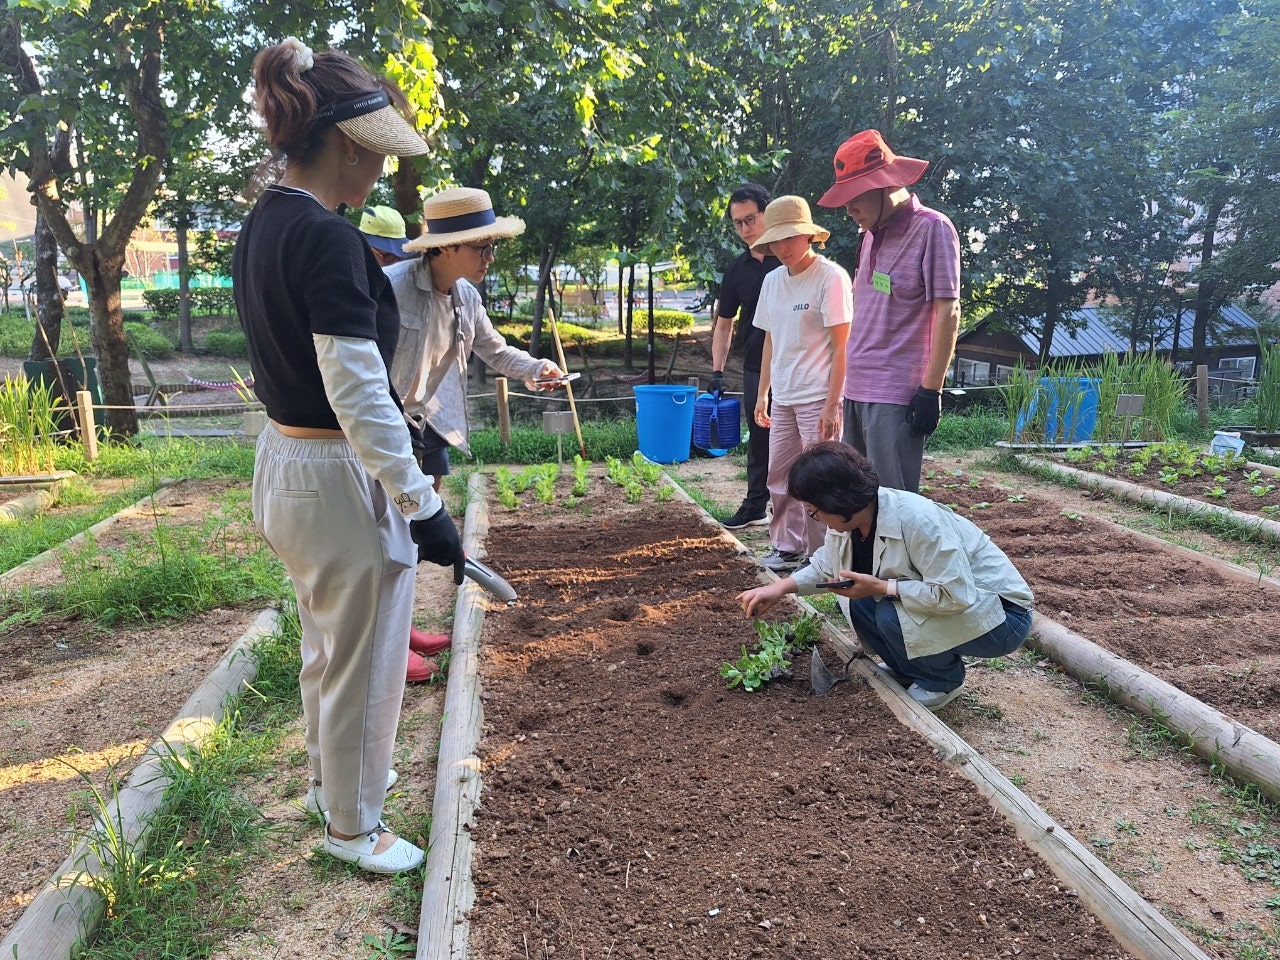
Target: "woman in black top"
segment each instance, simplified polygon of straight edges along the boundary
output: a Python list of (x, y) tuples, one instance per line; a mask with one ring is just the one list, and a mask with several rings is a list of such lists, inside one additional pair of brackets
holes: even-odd
[(385, 157), (424, 154), (427, 146), (403, 117), (404, 95), (338, 50), (315, 53), (293, 37), (261, 51), (254, 64), (256, 102), (271, 148), (287, 160), (281, 180), (267, 188), (242, 226), (233, 257), (236, 305), (248, 342), (256, 393), (271, 420), (258, 442), (253, 485), (254, 516), (259, 532), (284, 563), (294, 585), (303, 633), (301, 684), (313, 784), (304, 805), (326, 817), (325, 851), (372, 872), (393, 873), (414, 868), (423, 861), (423, 850), (389, 832), (380, 819), (387, 788), (396, 778), (390, 766), (404, 687), (417, 560), (427, 559), (461, 572), (462, 552), (454, 522), (414, 458), (408, 430), (388, 375), (400, 324), (393, 292), (360, 232), (336, 211), (342, 206), (361, 207), (384, 168)]

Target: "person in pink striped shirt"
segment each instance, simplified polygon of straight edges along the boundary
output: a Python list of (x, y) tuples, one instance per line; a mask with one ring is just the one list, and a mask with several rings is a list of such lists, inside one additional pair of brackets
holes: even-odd
[(834, 157), (835, 183), (818, 202), (821, 207), (843, 208), (864, 233), (854, 283), (854, 317), (848, 341), (843, 403), (843, 440), (872, 460), (882, 485), (918, 493), (925, 440), (937, 429), (941, 410), (941, 389), (954, 352), (960, 316), (960, 262), (958, 233), (946, 215), (925, 206), (906, 188), (920, 180), (929, 162), (894, 154), (877, 130), (865, 130), (843, 142)]

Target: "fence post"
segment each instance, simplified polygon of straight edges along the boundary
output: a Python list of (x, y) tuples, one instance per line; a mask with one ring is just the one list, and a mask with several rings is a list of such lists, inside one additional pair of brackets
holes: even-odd
[(87, 461), (92, 462), (98, 458), (98, 451), (96, 427), (94, 413), (93, 394), (87, 390), (79, 390), (76, 395), (76, 399), (80, 415), (79, 420), (84, 454)]
[(504, 376), (495, 377), (498, 419), (500, 436), (500, 443), (504, 446), (509, 445), (511, 440), (511, 429), (508, 390), (508, 379)]
[(1196, 366), (1196, 401), (1200, 427), (1209, 428), (1209, 405), (1208, 366), (1203, 364)]

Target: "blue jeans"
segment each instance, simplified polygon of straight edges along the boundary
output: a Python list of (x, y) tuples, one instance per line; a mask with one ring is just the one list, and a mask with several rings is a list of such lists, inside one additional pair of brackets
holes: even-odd
[(897, 604), (891, 601), (863, 598), (849, 602), (850, 621), (862, 643), (882, 659), (888, 668), (908, 678), (929, 692), (947, 692), (961, 685), (965, 675), (963, 656), (991, 658), (1007, 655), (1020, 647), (1030, 633), (1033, 612), (1007, 601), (1003, 602), (1006, 617), (1004, 623), (985, 634), (949, 650), (916, 658), (908, 657), (898, 616)]

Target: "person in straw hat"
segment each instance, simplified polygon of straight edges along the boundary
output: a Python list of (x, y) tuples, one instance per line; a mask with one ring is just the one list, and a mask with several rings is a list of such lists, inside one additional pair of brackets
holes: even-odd
[(368, 206), (363, 210), (359, 226), (380, 265), (384, 268), (407, 258), (403, 246), (407, 240), (405, 222), (401, 214), (393, 207), (382, 205)]
[(453, 446), (469, 457), (469, 432), (466, 401), (467, 359), (471, 353), (508, 378), (525, 381), (529, 389), (557, 386), (532, 383), (536, 379), (558, 378), (564, 375), (556, 364), (510, 346), (493, 327), (478, 289), (495, 257), (498, 241), (522, 235), (526, 226), (521, 218), (495, 216), (490, 195), (482, 189), (453, 187), (425, 199), (422, 235), (405, 244), (406, 253), (421, 255), (389, 268), (388, 274), (401, 309), (401, 336), (392, 367), (392, 381), (405, 401), (406, 414), (422, 430), (426, 445), (418, 450), (422, 469), (435, 478), (436, 487), (449, 471), (448, 447)]
[(864, 233), (855, 284), (856, 321), (847, 346), (848, 362), (843, 396), (844, 440), (872, 459), (882, 484), (918, 493), (925, 441), (938, 425), (941, 409), (941, 390), (953, 356), (960, 317), (960, 256), (958, 234), (946, 215), (924, 206), (906, 187), (919, 181), (929, 162), (894, 154), (877, 130), (864, 130), (845, 141), (834, 155), (835, 182), (818, 202), (822, 207), (843, 208)]
[(769, 203), (764, 212), (765, 229), (751, 248), (777, 257), (783, 269), (772, 270), (764, 279), (753, 323), (765, 331), (759, 390), (753, 415), (757, 423), (770, 429), (768, 484), (773, 509), (769, 526), (771, 549), (761, 562), (776, 573), (799, 567), (822, 544), (824, 529), (787, 490), (788, 470), (804, 448), (818, 441), (839, 438), (841, 427), (840, 395), (844, 380), (845, 350), (853, 309), (850, 277), (842, 267), (813, 251), (812, 242), (824, 243), (830, 232), (813, 222), (807, 201), (798, 196), (781, 196)]
[[(391, 368), (392, 383), (404, 401), (406, 415), (420, 432), (416, 449), (422, 471), (432, 477), (436, 490), (450, 470), (448, 450), (451, 445), (470, 456), (466, 395), (468, 358), (472, 353), (505, 376), (524, 381), (533, 389), (532, 379), (562, 376), (558, 366), (510, 346), (491, 324), (478, 288), (494, 258), (497, 241), (522, 235), (526, 225), (517, 217), (496, 217), (489, 194), (481, 189), (449, 188), (424, 200), (423, 235), (403, 245), (406, 259), (386, 270), (400, 308), (400, 338)], [(444, 649), (451, 642), (448, 634), (429, 634), (412, 627), (409, 641), (411, 649), (426, 656)]]
[(286, 159), (283, 176), (264, 191), (243, 223), (232, 258), (236, 306), (248, 343), (256, 393), (270, 419), (257, 444), (253, 482), (254, 523), (293, 581), (302, 629), (301, 690), (313, 782), (303, 805), (325, 819), (324, 852), (368, 871), (387, 874), (413, 869), (423, 862), (423, 850), (389, 831), (381, 819), (387, 790), (396, 777), (391, 765), (409, 655), (405, 640), (413, 608), (416, 563), (424, 559), (453, 568), (460, 583), (464, 558), (457, 530), (438, 494), (413, 459), (411, 437), (388, 374), (400, 324), (391, 285), (356, 226), (336, 212), (340, 206), (363, 206), (388, 157), (424, 154), (427, 146), (401, 114), (404, 95), (341, 51), (314, 52), (293, 37), (260, 52), (254, 62), (255, 99), (272, 152)]

